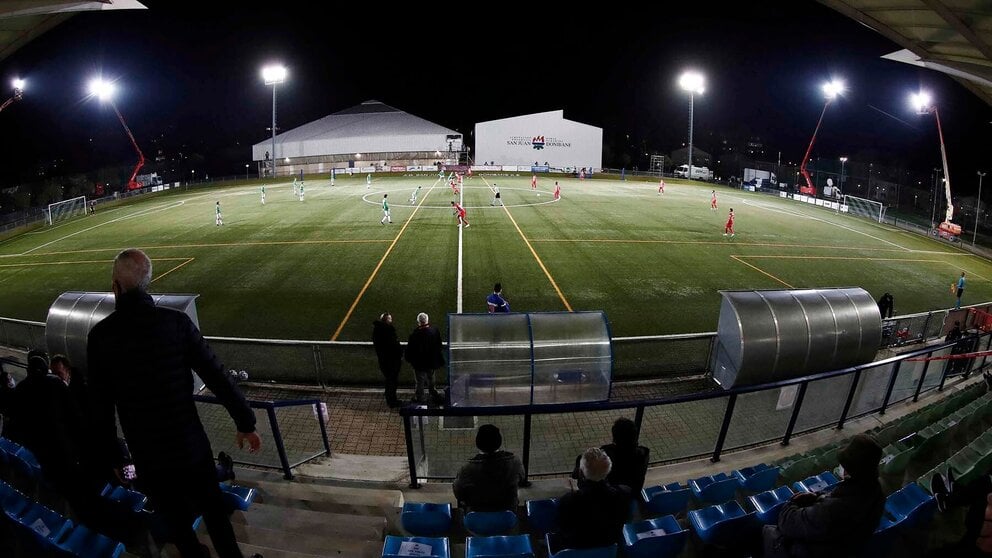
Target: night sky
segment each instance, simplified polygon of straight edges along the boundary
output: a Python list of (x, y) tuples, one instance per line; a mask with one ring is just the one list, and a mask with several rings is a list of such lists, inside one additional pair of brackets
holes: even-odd
[(96, 73), (118, 81), (117, 103), (146, 154), (196, 153), (203, 172), (216, 176), (240, 174), (250, 159), (250, 145), (268, 136), (272, 90), (260, 81), (261, 65), (279, 60), (289, 67), (291, 77), (279, 90), (279, 127), (285, 130), (373, 98), (464, 133), (469, 143), (474, 122), (562, 108), (567, 118), (603, 127), (605, 138), (617, 155), (626, 151), (641, 168), (647, 167), (644, 151), (668, 153), (687, 141), (688, 101), (675, 82), (683, 69), (696, 68), (707, 76), (707, 92), (696, 99), (696, 146), (716, 154), (717, 138), (760, 136), (772, 161), (780, 150), (783, 163), (800, 160), (824, 102), (818, 87), (833, 75), (847, 81), (848, 93), (830, 106), (813, 156), (892, 164), (901, 161), (923, 171), (941, 165), (934, 118), (917, 116), (909, 107), (908, 95), (922, 86), (930, 90), (940, 106), (957, 193), (977, 188), (976, 170), (987, 170), (984, 138), (989, 131), (992, 109), (945, 75), (878, 58), (900, 48), (875, 32), (817, 3), (797, 1), (749, 3), (698, 2), (566, 11), (536, 3), (493, 7), (418, 5), (412, 12), (375, 11), (363, 4), (317, 9), (313, 3), (278, 2), (262, 13), (241, 2), (225, 14), (149, 1), (150, 10), (76, 15), (0, 63), (4, 85), (16, 74), (29, 80), (24, 100), (0, 114), (0, 125), (7, 133), (0, 182), (5, 187), (59, 160), (59, 172), (89, 171), (102, 166), (133, 164), (134, 154), (112, 111), (86, 96), (86, 81)]

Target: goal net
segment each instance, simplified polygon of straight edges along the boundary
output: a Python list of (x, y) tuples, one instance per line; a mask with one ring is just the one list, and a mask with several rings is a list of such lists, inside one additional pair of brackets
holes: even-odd
[(87, 210), (87, 201), (85, 196), (80, 196), (75, 198), (54, 203), (48, 205), (47, 216), (48, 224), (50, 225), (76, 217), (85, 215)]
[(885, 214), (885, 206), (880, 202), (848, 195), (844, 195), (840, 211), (846, 211), (847, 213), (871, 219), (877, 222), (882, 222)]

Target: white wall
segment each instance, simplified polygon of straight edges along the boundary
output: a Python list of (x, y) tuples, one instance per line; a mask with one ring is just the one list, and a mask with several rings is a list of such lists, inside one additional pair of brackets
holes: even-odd
[[(602, 168), (602, 129), (564, 119), (563, 111), (559, 110), (479, 123), (475, 127), (475, 152), (472, 159), (478, 164), (492, 161), (500, 165), (532, 165), (535, 161), (541, 164), (547, 162), (553, 167), (583, 167)], [(541, 136), (545, 139), (543, 148), (536, 150), (534, 139)]]

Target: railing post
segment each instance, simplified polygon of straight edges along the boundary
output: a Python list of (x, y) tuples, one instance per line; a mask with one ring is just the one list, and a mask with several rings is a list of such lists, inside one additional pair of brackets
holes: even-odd
[(737, 394), (735, 393), (729, 396), (725, 414), (721, 428), (711, 461), (716, 462), (720, 461), (720, 455), (722, 451), (726, 436), (728, 432), (737, 398)]
[(522, 463), (524, 470), (524, 483), (529, 484), (528, 478), (529, 474), (530, 449), (531, 443), (531, 424), (532, 416), (529, 412), (524, 415), (524, 433), (523, 446)]
[[(913, 403), (917, 402), (926, 378), (927, 373), (930, 361), (924, 361), (924, 365), (922, 373), (916, 389), (914, 394)], [(927, 359), (932, 356), (932, 352), (927, 355)]]
[[(992, 335), (988, 335), (988, 342), (986, 346), (985, 351), (989, 351), (992, 346)], [(984, 355), (982, 358), (982, 363), (980, 369), (984, 371), (988, 355)]]
[(944, 360), (944, 366), (942, 370), (940, 382), (938, 386), (938, 392), (942, 392), (945, 384), (946, 379), (950, 370), (952, 361), (951, 359), (946, 359), (948, 360)]
[(318, 385), (324, 388), (325, 384), (322, 374), (323, 372), (322, 357), (319, 346), (318, 344), (311, 345), (313, 355), (315, 374)]
[(292, 480), (293, 476), (286, 453), (283, 440), (281, 434), (275, 412), (274, 407), (265, 407), (268, 417), (272, 434), (284, 473), (285, 480)]
[(331, 453), (328, 439), (327, 428), (324, 417), (324, 412), (325, 405), (321, 400), (316, 404), (317, 410), (317, 415), (322, 437), (322, 439), (325, 449), (325, 455), (329, 457)]
[(852, 405), (854, 396), (859, 382), (862, 370), (858, 369), (854, 374), (852, 385), (850, 389), (841, 415), (838, 422), (837, 429), (842, 429)]
[(644, 413), (645, 406), (641, 405), (636, 408), (634, 423), (635, 421), (636, 435), (636, 442), (638, 445), (640, 441), (639, 438), (643, 421)]
[(801, 409), (808, 386), (808, 382), (803, 382), (799, 387), (799, 389), (794, 406), (793, 412), (783, 439), (781, 445), (786, 446), (788, 445), (796, 423)]
[(924, 343), (928, 339), (929, 333), (929, 325), (931, 320), (932, 314), (931, 310), (927, 315), (924, 325), (923, 330), (922, 340)]
[(897, 361), (894, 366), (890, 376), (882, 406), (879, 414), (884, 415), (893, 391), (902, 362), (903, 361)]
[(410, 478), (410, 488), (419, 489), (420, 485), (418, 480), (416, 466), (416, 460), (414, 454), (411, 417), (407, 415), (403, 417), (408, 462)]

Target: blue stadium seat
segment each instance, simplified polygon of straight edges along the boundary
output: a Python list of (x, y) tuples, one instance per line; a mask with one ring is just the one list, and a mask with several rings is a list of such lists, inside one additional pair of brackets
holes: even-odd
[(868, 542), (861, 550), (858, 554), (856, 558), (873, 558), (889, 556), (896, 536), (896, 523), (890, 520), (883, 515), (881, 519), (878, 527)]
[(449, 540), (445, 537), (436, 538), (426, 537), (403, 537), (388, 535), (385, 539), (381, 556), (385, 558), (398, 558), (408, 556), (415, 556), (429, 558), (450, 558)]
[(677, 515), (687, 509), (691, 492), (688, 488), (682, 486), (677, 482), (662, 486), (653, 486), (642, 489), (641, 493), (641, 497), (645, 504), (645, 508), (650, 514), (657, 515), (667, 515), (672, 514)]
[(30, 501), (15, 489), (4, 481), (0, 480), (0, 508), (7, 517), (16, 521), (30, 505)]
[(825, 471), (821, 474), (809, 477), (801, 481), (795, 482), (792, 486), (797, 493), (804, 492), (818, 492), (826, 490), (841, 482), (831, 471)]
[(526, 509), (530, 530), (535, 533), (542, 534), (553, 532), (557, 524), (558, 512), (558, 501), (555, 497), (550, 499), (532, 500), (526, 502)]
[(257, 491), (253, 488), (220, 483), (220, 487), (224, 501), (230, 510), (235, 510), (246, 511), (255, 498)]
[(478, 536), (489, 536), (506, 534), (515, 528), (517, 524), (517, 517), (515, 513), (511, 511), (503, 511), (499, 512), (471, 512), (465, 515), (463, 519), (465, 528), (473, 535)]
[(688, 517), (690, 524), (697, 535), (704, 543), (724, 547), (737, 546), (752, 527), (752, 514), (746, 513), (736, 501), (732, 500), (726, 503), (688, 512)]
[(69, 534), (64, 541), (57, 543), (58, 547), (69, 554), (81, 558), (117, 558), (124, 552), (125, 548), (123, 544), (91, 530), (82, 525), (77, 525)]
[(550, 534), (545, 534), (545, 538), (546, 546), (549, 558), (616, 558), (617, 554), (617, 544), (601, 547), (577, 549), (561, 549), (557, 552), (552, 552), (550, 538)]
[(517, 558), (528, 557), (533, 558), (534, 554), (529, 537), (525, 535), (516, 535), (512, 536), (486, 536), (482, 537), (472, 536), (466, 538), (466, 558), (496, 557), (507, 558)]
[(452, 517), (451, 504), (417, 503), (404, 503), (401, 515), (401, 524), (407, 532), (417, 536), (428, 537), (434, 537), (449, 532), (451, 525)]
[(13, 456), (12, 464), (15, 470), (28, 479), (35, 480), (40, 476), (41, 471), (41, 467), (34, 455), (26, 447), (21, 447)]
[(144, 508), (148, 498), (145, 495), (135, 491), (129, 490), (121, 486), (114, 486), (107, 484), (101, 492), (101, 496), (107, 499), (118, 503), (133, 513), (141, 512)]
[(756, 511), (756, 516), (762, 525), (772, 525), (777, 524), (777, 520), (780, 509), (793, 495), (793, 491), (788, 486), (783, 486), (775, 489), (766, 491), (753, 496), (749, 496), (748, 499)]
[(710, 503), (725, 502), (734, 498), (738, 485), (736, 480), (728, 477), (725, 473), (718, 473), (717, 475), (702, 477), (695, 479), (689, 480), (689, 487), (692, 491), (695, 498), (701, 502)]
[(33, 503), (15, 520), (20, 524), (28, 529), (42, 549), (49, 550), (72, 526), (72, 522), (55, 512), (39, 504)]
[(750, 492), (761, 492), (770, 490), (774, 487), (779, 475), (780, 467), (772, 467), (765, 464), (760, 464), (753, 467), (747, 467), (733, 471), (733, 476), (737, 481), (741, 489)]
[(0, 463), (10, 463), (13, 457), (21, 448), (21, 446), (10, 440), (2, 437), (0, 437)]
[(681, 554), (686, 542), (688, 531), (682, 528), (671, 514), (660, 518), (625, 524), (623, 531), (627, 558), (674, 558)]
[(936, 503), (933, 496), (929, 494), (916, 483), (910, 483), (888, 496), (885, 505), (885, 510), (895, 521), (896, 525), (902, 528), (927, 524), (932, 519), (936, 509)]

